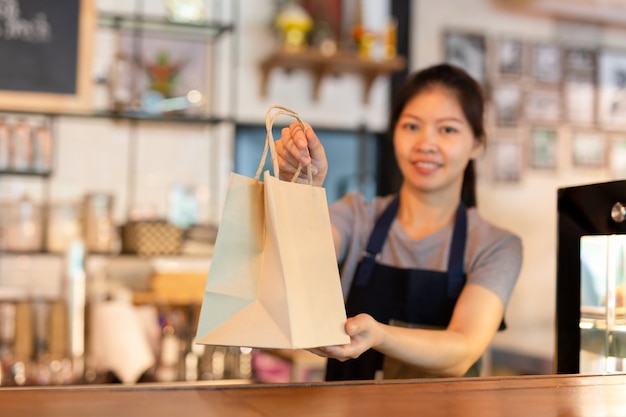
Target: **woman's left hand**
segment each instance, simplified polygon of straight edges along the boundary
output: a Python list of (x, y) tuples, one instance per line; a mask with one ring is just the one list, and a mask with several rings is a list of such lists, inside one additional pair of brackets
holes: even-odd
[(321, 347), (308, 349), (311, 352), (323, 357), (333, 358), (342, 361), (356, 358), (369, 349), (375, 347), (379, 344), (382, 337), (382, 333), (381, 324), (376, 321), (373, 317), (367, 314), (361, 314), (350, 318), (346, 322), (345, 329), (351, 340), (350, 344)]

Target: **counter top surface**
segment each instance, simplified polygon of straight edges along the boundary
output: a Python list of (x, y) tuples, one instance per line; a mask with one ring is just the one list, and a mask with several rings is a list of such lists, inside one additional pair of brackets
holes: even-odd
[(94, 417), (165, 416), (196, 417), (226, 416), (257, 417), (352, 417), (421, 415), (426, 416), (508, 416), (626, 416), (626, 374), (607, 375), (555, 375), (388, 381), (373, 381), (362, 383), (332, 383), (257, 385), (216, 385), (186, 384), (174, 385), (144, 384), (129, 386), (97, 386), (46, 388), (14, 388), (0, 389), (0, 416), (23, 417), (60, 417), (89, 416)]

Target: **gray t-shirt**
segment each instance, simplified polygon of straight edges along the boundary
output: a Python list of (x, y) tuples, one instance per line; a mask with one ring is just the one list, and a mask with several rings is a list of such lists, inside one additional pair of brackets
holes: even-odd
[[(522, 256), (522, 245), (519, 237), (510, 232), (495, 226), (483, 219), (475, 208), (467, 209), (468, 229), (464, 263), (467, 283), (477, 284), (487, 288), (499, 296), (506, 307), (521, 268)], [(370, 202), (365, 202), (361, 194), (349, 193), (329, 207), (331, 222), (343, 237), (339, 260), (341, 267), (342, 289), (346, 298), (358, 263), (364, 250), (376, 220), (394, 196), (377, 197)], [(445, 272), (447, 268), (453, 225), (448, 225), (419, 240), (410, 239), (396, 218), (392, 224), (381, 254), (380, 263), (402, 268), (433, 270)]]

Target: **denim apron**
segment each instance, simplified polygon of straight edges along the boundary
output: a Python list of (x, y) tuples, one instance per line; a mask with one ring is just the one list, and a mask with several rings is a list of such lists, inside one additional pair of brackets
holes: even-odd
[[(397, 214), (399, 201), (396, 196), (378, 219), (370, 236), (365, 254), (358, 265), (346, 304), (346, 311), (349, 318), (361, 313), (367, 313), (381, 323), (410, 327), (445, 329), (450, 321), (454, 307), (466, 280), (464, 269), (464, 255), (467, 231), (467, 216), (465, 206), (461, 203), (457, 209), (448, 262), (448, 272), (416, 269), (403, 269), (377, 263), (391, 225)], [(326, 371), (326, 381), (374, 379), (377, 372), (385, 367), (384, 378), (428, 377), (416, 369), (397, 361), (390, 365), (392, 358), (385, 358), (381, 353), (370, 349), (357, 358), (343, 362), (333, 359), (328, 360)], [(479, 365), (478, 361), (470, 370), (468, 375), (478, 374)]]

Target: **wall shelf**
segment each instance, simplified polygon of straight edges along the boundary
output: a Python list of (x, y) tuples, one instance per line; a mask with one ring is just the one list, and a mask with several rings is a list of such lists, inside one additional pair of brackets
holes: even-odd
[(364, 86), (363, 102), (368, 103), (369, 93), (374, 82), (377, 77), (386, 75), (403, 70), (406, 66), (406, 58), (399, 56), (390, 59), (380, 60), (366, 59), (355, 53), (341, 52), (331, 55), (325, 55), (316, 50), (309, 49), (302, 51), (295, 51), (279, 50), (273, 53), (261, 63), (262, 76), (261, 83), (261, 95), (266, 96), (268, 87), (269, 77), (272, 70), (279, 68), (288, 71), (299, 69), (309, 71), (314, 78), (313, 91), (313, 100), (318, 99), (320, 84), (324, 77), (346, 73), (359, 74), (363, 80)]
[(139, 112), (124, 112), (100, 111), (80, 113), (74, 112), (50, 113), (46, 113), (38, 111), (22, 111), (0, 110), (0, 115), (5, 114), (5, 115), (12, 114), (17, 115), (18, 117), (31, 115), (32, 116), (39, 116), (51, 118), (60, 117), (85, 118), (108, 119), (119, 121), (141, 121), (173, 123), (205, 124), (210, 125), (226, 122), (233, 122), (232, 118), (203, 115), (187, 115), (183, 113), (157, 114), (151, 114)]
[(159, 122), (164, 122), (198, 124), (205, 124), (212, 125), (230, 121), (230, 118), (212, 116), (194, 115), (186, 115), (181, 113), (163, 114), (150, 114), (138, 112), (119, 112), (101, 111), (85, 115), (75, 114), (70, 116), (79, 117), (83, 116), (97, 118), (103, 118), (115, 120), (142, 121)]
[(100, 13), (98, 17), (98, 23), (100, 27), (105, 28), (133, 30), (148, 32), (164, 33), (204, 38), (205, 39), (218, 37), (224, 33), (234, 30), (234, 25), (208, 21), (196, 24), (174, 22), (159, 16), (142, 16), (104, 13)]
[(29, 171), (7, 170), (0, 170), (0, 176), (9, 176), (32, 177), (37, 177), (46, 178), (51, 176), (51, 172), (47, 171), (48, 172)]

